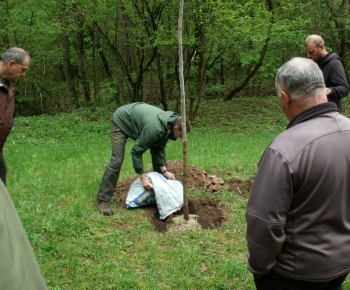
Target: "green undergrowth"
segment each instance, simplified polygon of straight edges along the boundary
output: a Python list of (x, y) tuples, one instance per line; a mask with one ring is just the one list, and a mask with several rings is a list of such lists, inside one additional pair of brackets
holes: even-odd
[[(13, 130), (7, 141), (4, 152), (8, 168), (8, 188), (33, 247), (49, 289), (225, 289), (254, 289), (252, 277), (246, 266), (245, 215), (246, 198), (229, 191), (224, 191), (217, 197), (227, 211), (227, 221), (223, 227), (215, 230), (189, 231), (180, 235), (170, 231), (162, 233), (156, 231), (143, 209), (117, 211), (110, 217), (101, 216), (96, 209), (96, 196), (102, 175), (110, 156), (109, 121), (115, 107), (91, 110), (81, 109), (69, 114), (58, 114), (54, 116), (16, 117)], [(260, 156), (271, 139), (284, 129), (287, 124), (275, 97), (265, 99), (247, 98), (233, 100), (229, 102), (207, 101), (202, 103), (198, 115), (193, 123), (193, 129), (188, 136), (188, 163), (227, 179), (232, 176), (243, 179), (253, 179)], [(131, 164), (130, 152), (134, 141), (129, 140), (120, 180), (136, 177)], [(175, 142), (169, 141), (167, 148), (167, 160), (179, 160), (183, 158), (181, 139)], [(209, 194), (190, 188), (190, 196), (205, 197)], [(146, 169), (151, 167), (150, 155), (146, 153), (145, 158)], [(111, 207), (116, 208), (114, 198)]]

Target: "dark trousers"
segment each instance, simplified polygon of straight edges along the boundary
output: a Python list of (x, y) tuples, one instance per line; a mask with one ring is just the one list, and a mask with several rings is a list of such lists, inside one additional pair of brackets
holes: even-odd
[[(108, 164), (103, 175), (98, 194), (97, 198), (102, 201), (109, 202), (115, 192), (117, 183), (119, 178), (121, 168), (124, 160), (126, 142), (128, 137), (111, 119), (111, 133), (112, 153)], [(160, 166), (156, 164), (156, 158), (157, 150), (151, 149), (153, 171), (161, 173)]]
[(6, 187), (6, 179), (7, 169), (5, 160), (2, 156), (0, 159), (0, 178)]
[(346, 278), (348, 274), (346, 274), (335, 279), (327, 282), (310, 282), (291, 279), (281, 275), (273, 271), (271, 271), (265, 275), (261, 278), (254, 277), (254, 280), (257, 290), (342, 290), (342, 284)]
[(103, 175), (98, 194), (98, 200), (109, 202), (113, 195), (115, 191), (125, 154), (125, 148), (126, 142), (128, 138), (116, 124), (111, 120), (111, 131), (110, 133), (111, 137), (112, 149), (112, 153), (108, 164)]

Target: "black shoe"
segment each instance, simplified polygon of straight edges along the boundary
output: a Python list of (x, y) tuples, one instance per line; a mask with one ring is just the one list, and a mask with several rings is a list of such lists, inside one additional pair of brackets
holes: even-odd
[(113, 214), (113, 212), (108, 202), (102, 201), (103, 200), (98, 200), (97, 209), (106, 216), (109, 216)]

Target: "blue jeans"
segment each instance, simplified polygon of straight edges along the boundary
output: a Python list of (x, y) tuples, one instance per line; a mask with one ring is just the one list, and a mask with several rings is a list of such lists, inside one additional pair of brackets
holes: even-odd
[(272, 270), (267, 274), (260, 278), (253, 277), (257, 290), (342, 290), (342, 284), (346, 278), (348, 274), (339, 277), (333, 280), (325, 282), (311, 282), (291, 279), (281, 275)]

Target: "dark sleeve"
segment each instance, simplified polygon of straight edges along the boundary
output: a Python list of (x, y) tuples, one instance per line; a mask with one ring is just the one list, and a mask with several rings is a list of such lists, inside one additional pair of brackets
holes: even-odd
[[(158, 144), (162, 137), (161, 133), (156, 131), (151, 128), (145, 127), (140, 135), (137, 139), (134, 146), (133, 146), (131, 154), (132, 156), (133, 165), (134, 169), (137, 174), (142, 174), (144, 171), (144, 167), (143, 160), (142, 156), (144, 152), (151, 148), (154, 148), (154, 144)], [(160, 148), (159, 151), (159, 156), (156, 160), (162, 160), (162, 156), (164, 156), (163, 159), (165, 159), (165, 154), (161, 153), (164, 152), (164, 148)], [(152, 149), (152, 153), (154, 150), (156, 149)], [(152, 159), (153, 157), (153, 152), (152, 154)], [(165, 160), (164, 163), (165, 165)]]
[(152, 161), (154, 169), (153, 167), (153, 169), (159, 172), (160, 172), (160, 166), (166, 166), (166, 157), (165, 150), (166, 142), (161, 145), (155, 148), (151, 148)]
[(292, 175), (291, 167), (284, 157), (278, 152), (271, 149), (267, 149), (262, 158), (250, 194), (246, 210), (247, 231), (246, 235), (249, 253), (248, 258), (248, 268), (255, 276), (260, 277), (273, 269), (276, 263), (276, 258), (280, 252), (285, 240), (285, 234), (284, 229), (293, 194), (292, 181), (291, 177)]
[(335, 60), (330, 64), (331, 66), (327, 73), (326, 80), (326, 85), (330, 90), (331, 88), (331, 92), (328, 96), (328, 98), (333, 99), (340, 99), (347, 96), (349, 93), (349, 87), (345, 73), (344, 68), (342, 64), (339, 60)]

